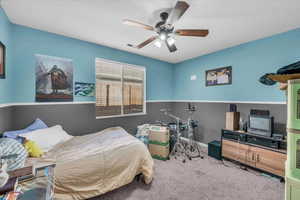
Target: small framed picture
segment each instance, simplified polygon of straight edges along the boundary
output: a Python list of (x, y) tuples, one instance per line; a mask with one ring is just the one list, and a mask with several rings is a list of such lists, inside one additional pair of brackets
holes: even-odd
[(5, 61), (6, 49), (5, 45), (1, 42), (0, 43), (0, 79), (5, 79)]
[(206, 86), (211, 86), (224, 85), (228, 85), (232, 84), (232, 67), (230, 66), (226, 67), (224, 67), (211, 70), (207, 70), (206, 73)]
[(79, 82), (75, 82), (75, 94), (76, 96), (89, 97), (94, 97), (95, 95), (95, 84), (93, 83), (87, 83)]

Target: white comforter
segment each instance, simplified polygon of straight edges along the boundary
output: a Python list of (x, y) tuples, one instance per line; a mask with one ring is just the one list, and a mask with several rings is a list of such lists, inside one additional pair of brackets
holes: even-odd
[(52, 161), (56, 161), (55, 176), (55, 195), (56, 199), (61, 199), (65, 200), (72, 199), (72, 200), (85, 199), (92, 197), (97, 196), (120, 187), (129, 183), (133, 180), (136, 175), (142, 173), (146, 183), (151, 183), (153, 174), (153, 161), (149, 152), (145, 145), (134, 137), (129, 134), (121, 127), (106, 129), (98, 133), (75, 137), (67, 142), (58, 145), (46, 154), (44, 158), (34, 160), (34, 162)]

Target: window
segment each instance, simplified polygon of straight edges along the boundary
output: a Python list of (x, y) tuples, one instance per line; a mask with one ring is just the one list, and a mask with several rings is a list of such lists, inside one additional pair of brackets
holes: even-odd
[(102, 59), (96, 59), (96, 116), (99, 117), (120, 116), (140, 114), (145, 114), (146, 107), (145, 106), (145, 68), (128, 64), (115, 62)]

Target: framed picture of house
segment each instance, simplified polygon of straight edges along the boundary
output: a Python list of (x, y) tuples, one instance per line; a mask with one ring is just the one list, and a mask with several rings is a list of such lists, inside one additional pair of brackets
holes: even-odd
[(44, 55), (36, 55), (36, 102), (60, 102), (73, 101), (73, 63), (72, 59), (63, 58)]
[(206, 86), (211, 86), (224, 85), (228, 85), (232, 84), (232, 67), (230, 66), (226, 67), (224, 67), (211, 70), (207, 70), (206, 73)]
[(0, 43), (0, 79), (4, 79), (5, 77), (5, 63), (6, 49), (5, 45), (1, 42)]

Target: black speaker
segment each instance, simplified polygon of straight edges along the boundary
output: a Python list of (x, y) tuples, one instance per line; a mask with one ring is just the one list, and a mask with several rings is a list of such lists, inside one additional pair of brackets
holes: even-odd
[(237, 105), (235, 104), (230, 104), (229, 111), (230, 112), (237, 112)]
[(254, 115), (265, 116), (269, 116), (270, 115), (270, 111), (268, 110), (263, 110), (251, 109), (250, 111), (250, 115)]
[(213, 141), (209, 143), (208, 144), (208, 154), (209, 156), (219, 160), (222, 160), (221, 144), (221, 142), (219, 141)]

